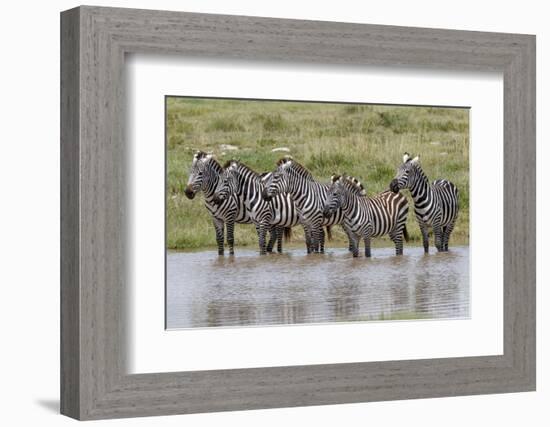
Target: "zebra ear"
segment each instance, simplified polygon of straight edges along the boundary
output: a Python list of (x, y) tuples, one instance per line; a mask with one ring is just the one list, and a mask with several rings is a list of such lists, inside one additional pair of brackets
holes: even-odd
[(410, 158), (409, 153), (405, 152), (403, 156), (403, 163), (406, 163), (409, 159)]
[(194, 155), (193, 158), (193, 164), (194, 164), (198, 161), (203, 159), (206, 155), (203, 151), (197, 150)]
[(411, 162), (417, 164), (419, 161), (419, 156), (415, 156), (417, 157), (413, 158)]

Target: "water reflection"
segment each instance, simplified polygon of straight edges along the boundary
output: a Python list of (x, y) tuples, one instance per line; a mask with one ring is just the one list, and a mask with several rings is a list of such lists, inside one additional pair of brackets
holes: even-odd
[(408, 248), (405, 257), (394, 257), (392, 249), (375, 249), (372, 259), (354, 259), (343, 249), (336, 249), (325, 255), (306, 255), (300, 250), (260, 257), (253, 251), (239, 250), (236, 257), (219, 257), (213, 252), (185, 253), (170, 253), (167, 259), (167, 328), (288, 324), (319, 322), (428, 318), (457, 318), (469, 316), (469, 247), (454, 247), (450, 253), (423, 255), (423, 248)]

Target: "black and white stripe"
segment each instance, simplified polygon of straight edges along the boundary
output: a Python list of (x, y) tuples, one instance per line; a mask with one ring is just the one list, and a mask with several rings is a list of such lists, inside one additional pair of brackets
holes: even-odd
[[(277, 237), (286, 229), (298, 224), (299, 218), (295, 205), (289, 195), (281, 194), (267, 202), (261, 197), (264, 186), (264, 180), (269, 180), (270, 174), (264, 174), (260, 175), (241, 162), (234, 160), (226, 164), (214, 196), (214, 201), (220, 203), (224, 201), (232, 195), (236, 195), (243, 200), (250, 216), (258, 231), (260, 254), (264, 254), (271, 248), (266, 248), (265, 237), (267, 230), (274, 229)], [(278, 251), (282, 252), (282, 245), (278, 243)]]
[(394, 243), (397, 255), (403, 255), (403, 237), (407, 238), (406, 225), (408, 210), (408, 202), (403, 195), (389, 191), (383, 192), (371, 198), (367, 196), (364, 188), (358, 180), (352, 177), (342, 176), (333, 176), (323, 211), (324, 216), (329, 216), (340, 208), (344, 215), (344, 226), (352, 240), (352, 252), (354, 257), (358, 257), (359, 240), (363, 238), (365, 245), (365, 257), (371, 257), (370, 242), (371, 238), (388, 235)]
[(336, 224), (342, 224), (343, 214), (341, 210), (336, 211), (328, 217), (323, 217), (323, 210), (329, 186), (316, 181), (308, 170), (290, 157), (284, 157), (277, 162), (277, 168), (266, 182), (264, 197), (267, 201), (279, 194), (289, 194), (295, 202), (301, 222), (304, 228), (308, 253), (315, 252), (324, 252), (325, 234), (323, 227), (329, 227)]
[[(184, 192), (189, 199), (193, 199), (196, 194), (202, 191), (204, 195), (205, 205), (211, 216), (215, 230), (219, 256), (224, 254), (224, 228), (227, 228), (227, 242), (230, 254), (234, 255), (234, 227), (235, 223), (244, 224), (251, 224), (252, 220), (243, 199), (236, 195), (232, 195), (221, 203), (215, 203), (214, 196), (220, 177), (223, 172), (222, 166), (216, 161), (212, 155), (198, 150), (194, 155), (190, 171), (187, 185)], [(277, 237), (283, 238), (272, 231), (270, 242), (273, 246), (273, 240)]]
[(458, 215), (459, 205), (457, 187), (450, 181), (443, 179), (438, 179), (431, 184), (420, 166), (419, 157), (411, 158), (408, 153), (404, 154), (403, 163), (399, 168), (396, 176), (392, 181), (389, 188), (396, 193), (402, 189), (409, 189), (415, 205), (415, 214), (422, 233), (424, 250), (427, 254), (429, 250), (429, 244), (428, 231), (430, 227), (433, 229), (435, 244), (438, 251), (448, 251), (448, 246), (450, 235), (453, 229)]

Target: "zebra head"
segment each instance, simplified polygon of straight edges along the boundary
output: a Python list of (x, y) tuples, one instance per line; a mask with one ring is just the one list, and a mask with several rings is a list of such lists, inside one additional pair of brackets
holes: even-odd
[(340, 207), (342, 202), (341, 198), (342, 194), (342, 187), (341, 185), (343, 177), (335, 174), (331, 176), (331, 182), (328, 189), (327, 193), (327, 197), (323, 209), (323, 217), (328, 218), (336, 212)]
[(346, 198), (349, 193), (359, 196), (366, 196), (366, 191), (361, 183), (357, 178), (350, 176), (333, 175), (327, 192), (327, 196), (323, 210), (324, 217), (329, 218), (346, 203)]
[(402, 189), (411, 189), (414, 184), (414, 181), (416, 177), (416, 173), (415, 172), (419, 164), (419, 158), (418, 156), (411, 158), (409, 154), (405, 153), (403, 157), (403, 162), (398, 169), (397, 173), (395, 177), (390, 184), (390, 189), (395, 193), (399, 192)]
[(212, 177), (213, 169), (210, 161), (215, 161), (212, 157), (212, 155), (201, 151), (198, 151), (194, 154), (187, 185), (184, 191), (187, 198), (192, 199), (194, 198), (197, 192), (206, 190), (211, 183), (210, 180)]
[(214, 193), (213, 202), (216, 204), (220, 204), (224, 202), (231, 194), (236, 194), (238, 190), (237, 170), (238, 166), (238, 161), (234, 160), (230, 160), (224, 165), (224, 169), (219, 179)]
[(292, 163), (292, 158), (289, 156), (281, 159), (277, 162), (277, 169), (273, 172), (262, 177), (264, 185), (262, 192), (262, 198), (266, 201), (270, 201), (275, 195), (287, 193), (288, 185), (288, 176), (287, 171)]
[(259, 174), (261, 182), (264, 188), (270, 181), (273, 174), (272, 172), (264, 172), (260, 174)]

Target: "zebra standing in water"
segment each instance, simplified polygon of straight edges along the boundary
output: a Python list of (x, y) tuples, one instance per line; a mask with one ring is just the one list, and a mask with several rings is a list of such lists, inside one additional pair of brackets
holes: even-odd
[(448, 180), (440, 179), (430, 184), (420, 165), (418, 156), (413, 159), (405, 152), (403, 159), (403, 163), (399, 168), (397, 174), (390, 184), (391, 190), (396, 193), (405, 188), (409, 189), (414, 202), (416, 217), (422, 233), (425, 254), (429, 252), (428, 228), (432, 226), (435, 240), (435, 245), (438, 251), (448, 251), (448, 246), (450, 235), (454, 227), (458, 213), (459, 206), (458, 197), (458, 188)]
[(328, 218), (323, 216), (323, 208), (327, 195), (328, 185), (317, 182), (308, 170), (289, 156), (280, 159), (277, 163), (277, 168), (266, 182), (263, 194), (264, 200), (269, 200), (279, 194), (289, 194), (296, 204), (300, 218), (300, 222), (304, 228), (308, 253), (315, 252), (323, 253), (325, 236), (323, 226), (328, 227), (337, 224), (342, 224), (343, 215), (341, 210), (337, 210)]
[(388, 234), (395, 245), (396, 255), (403, 255), (403, 238), (408, 239), (406, 224), (408, 212), (408, 202), (403, 195), (388, 190), (373, 197), (368, 197), (362, 184), (356, 178), (333, 175), (322, 215), (328, 217), (340, 208), (344, 215), (344, 225), (352, 239), (353, 247), (352, 253), (354, 257), (358, 257), (359, 239), (363, 238), (365, 245), (365, 257), (371, 257), (370, 242), (371, 237), (379, 237)]
[[(264, 187), (264, 180), (268, 178), (270, 174), (259, 174), (254, 171), (244, 164), (236, 160), (231, 160), (224, 165), (224, 171), (218, 184), (214, 197), (214, 202), (221, 203), (233, 194), (240, 194), (248, 210), (251, 220), (255, 224), (259, 238), (260, 255), (266, 255), (265, 239), (266, 231), (275, 227), (277, 231), (288, 230), (299, 223), (298, 213), (290, 196), (282, 194), (274, 198), (269, 202), (262, 199), (262, 191)], [(278, 252), (282, 252), (282, 245), (278, 245)]]
[[(227, 229), (227, 243), (229, 247), (229, 254), (234, 255), (234, 223), (247, 224), (252, 223), (249, 213), (242, 199), (237, 195), (233, 195), (221, 203), (214, 203), (214, 193), (223, 170), (222, 166), (214, 159), (212, 155), (198, 150), (194, 155), (190, 171), (187, 185), (184, 191), (187, 198), (193, 199), (198, 192), (204, 192), (205, 206), (211, 215), (215, 229), (219, 256), (224, 254), (224, 224)], [(271, 233), (270, 243), (272, 248), (277, 233), (270, 229)]]

